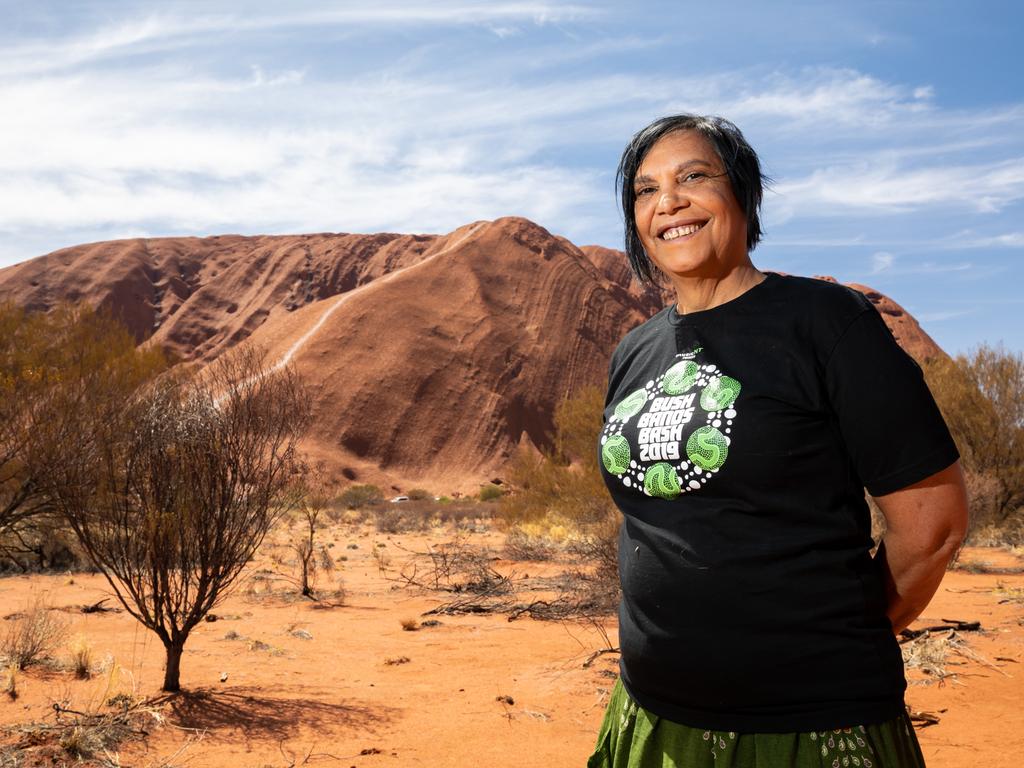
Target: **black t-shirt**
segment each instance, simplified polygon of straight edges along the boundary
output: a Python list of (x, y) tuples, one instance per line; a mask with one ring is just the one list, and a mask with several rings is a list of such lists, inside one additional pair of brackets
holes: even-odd
[(787, 732), (842, 727), (883, 721), (899, 714), (906, 685), (900, 651), (887, 617), (882, 577), (871, 556), (870, 517), (863, 490), (881, 496), (917, 482), (954, 463), (958, 453), (917, 365), (896, 343), (877, 311), (861, 293), (826, 281), (767, 273), (766, 279), (729, 303), (680, 317), (671, 306), (627, 334), (612, 357), (599, 452), (604, 479), (623, 516), (619, 554), (623, 599), (620, 611), (621, 676), (626, 689), (641, 706), (668, 719), (696, 727), (743, 732)]

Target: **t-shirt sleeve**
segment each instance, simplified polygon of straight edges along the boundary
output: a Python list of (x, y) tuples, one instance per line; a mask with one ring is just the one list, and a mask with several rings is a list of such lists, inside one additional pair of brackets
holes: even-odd
[(833, 347), (826, 364), (826, 383), (831, 404), (856, 472), (871, 495), (881, 496), (911, 485), (951, 465), (960, 456), (918, 364), (899, 346), (877, 311), (872, 306), (860, 313), (847, 327)]

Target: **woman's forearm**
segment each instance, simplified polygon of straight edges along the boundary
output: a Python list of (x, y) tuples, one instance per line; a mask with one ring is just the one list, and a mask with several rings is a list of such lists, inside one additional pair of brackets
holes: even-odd
[(876, 556), (883, 573), (887, 603), (886, 613), (892, 624), (894, 632), (899, 633), (921, 614), (937, 590), (949, 563), (959, 545), (959, 541), (953, 537), (937, 549), (921, 548), (917, 542), (887, 533), (879, 547)]
[(955, 463), (946, 469), (912, 486), (875, 499), (887, 521), (887, 530), (876, 555), (885, 583), (888, 616), (895, 632), (901, 631), (920, 615), (938, 588), (950, 560), (960, 546), (966, 531), (967, 517), (966, 493), (959, 463)]

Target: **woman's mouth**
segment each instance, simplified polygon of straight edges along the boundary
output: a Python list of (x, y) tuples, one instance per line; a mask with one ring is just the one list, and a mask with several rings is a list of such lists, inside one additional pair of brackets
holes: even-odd
[(670, 228), (660, 234), (660, 238), (667, 241), (673, 240), (693, 234), (702, 228), (706, 222), (683, 225)]

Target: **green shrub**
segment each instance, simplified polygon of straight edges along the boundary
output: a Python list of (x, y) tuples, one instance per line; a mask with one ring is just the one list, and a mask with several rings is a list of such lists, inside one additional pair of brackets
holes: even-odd
[(483, 485), (479, 493), (479, 499), (483, 502), (492, 501), (501, 498), (504, 494), (500, 487), (492, 483)]
[(383, 495), (381, 491), (377, 486), (370, 484), (357, 484), (349, 487), (340, 495), (338, 500), (349, 509), (359, 509), (383, 500)]

